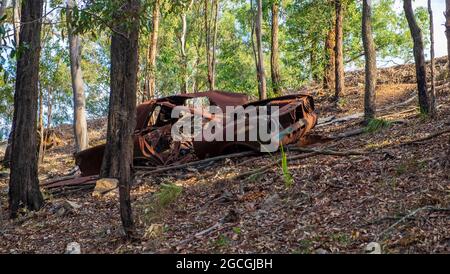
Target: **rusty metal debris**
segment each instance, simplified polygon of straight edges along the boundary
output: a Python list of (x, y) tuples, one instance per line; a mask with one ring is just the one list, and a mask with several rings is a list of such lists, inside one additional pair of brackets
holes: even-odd
[[(317, 116), (314, 111), (314, 102), (311, 96), (304, 94), (296, 94), (248, 103), (248, 95), (218, 91), (204, 92), (178, 95), (147, 101), (137, 107), (137, 123), (134, 135), (134, 165), (154, 167), (158, 166), (177, 165), (215, 156), (245, 151), (259, 151), (261, 143), (257, 141), (207, 141), (203, 140), (174, 141), (171, 135), (172, 126), (177, 122), (178, 118), (171, 118), (172, 110), (178, 106), (184, 106), (195, 115), (196, 108), (190, 104), (189, 99), (201, 99), (207, 101), (210, 106), (216, 106), (224, 110), (228, 106), (241, 106), (245, 108), (251, 106), (275, 106), (279, 107), (280, 139), (282, 145), (300, 143), (302, 139), (317, 123)], [(80, 169), (82, 177), (98, 175), (100, 171), (105, 145), (99, 145), (80, 152), (75, 155), (75, 160)], [(231, 128), (236, 129), (236, 122), (227, 123), (223, 118), (223, 135)], [(246, 123), (245, 130), (248, 134), (248, 127)], [(210, 119), (218, 118), (212, 114)], [(86, 183), (86, 180), (81, 180), (80, 182)], [(237, 135), (237, 130), (232, 132)]]

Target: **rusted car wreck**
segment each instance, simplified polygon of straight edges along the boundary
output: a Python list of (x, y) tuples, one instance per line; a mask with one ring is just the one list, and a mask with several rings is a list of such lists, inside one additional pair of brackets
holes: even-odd
[[(137, 122), (134, 137), (134, 145), (135, 165), (159, 166), (184, 163), (196, 160), (239, 151), (252, 150), (258, 151), (260, 147), (260, 141), (237, 140), (231, 141), (216, 141), (194, 140), (174, 141), (171, 135), (172, 128), (179, 118), (172, 118), (171, 114), (173, 109), (178, 106), (185, 106), (187, 111), (195, 116), (198, 109), (193, 105), (191, 101), (199, 100), (222, 109), (232, 106), (241, 106), (245, 108), (252, 106), (277, 106), (279, 110), (279, 136), (281, 144), (292, 144), (300, 141), (302, 137), (316, 125), (317, 117), (314, 111), (314, 102), (311, 96), (304, 94), (297, 94), (248, 103), (248, 95), (218, 91), (204, 92), (178, 95), (147, 101), (137, 107)], [(81, 171), (81, 176), (90, 176), (99, 174), (102, 162), (105, 145), (100, 145), (80, 152), (75, 155), (75, 160)], [(202, 113), (202, 119), (218, 119), (223, 122), (224, 134), (230, 129), (243, 130), (238, 128), (236, 121), (228, 122), (216, 115)], [(245, 131), (248, 131), (248, 124), (245, 124)]]
[[(291, 144), (297, 142), (310, 130), (316, 125), (317, 117), (314, 111), (314, 102), (311, 96), (303, 94), (291, 95), (249, 103), (247, 95), (235, 93), (216, 91), (205, 92), (177, 95), (148, 101), (138, 106), (137, 111), (137, 123), (134, 138), (135, 165), (159, 166), (182, 163), (219, 155), (248, 150), (259, 150), (260, 143), (256, 141), (198, 141), (190, 140), (182, 142), (174, 141), (171, 136), (171, 129), (178, 119), (170, 117), (172, 110), (178, 106), (184, 106), (195, 115), (196, 106), (189, 106), (189, 99), (205, 99), (210, 105), (224, 109), (228, 106), (241, 106), (245, 108), (249, 106), (279, 106), (280, 131), (282, 135), (281, 144)], [(83, 176), (91, 176), (99, 173), (101, 166), (105, 144), (82, 151), (75, 155), (76, 163), (79, 167)], [(236, 124), (226, 124), (223, 128), (236, 127)]]

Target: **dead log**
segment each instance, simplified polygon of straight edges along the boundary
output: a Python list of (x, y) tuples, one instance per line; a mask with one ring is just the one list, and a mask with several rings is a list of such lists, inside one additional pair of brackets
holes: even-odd
[(447, 128), (434, 133), (428, 135), (424, 137), (416, 139), (401, 143), (393, 145), (393, 147), (400, 146), (412, 145), (413, 144), (422, 142), (442, 135), (450, 132), (450, 128)]

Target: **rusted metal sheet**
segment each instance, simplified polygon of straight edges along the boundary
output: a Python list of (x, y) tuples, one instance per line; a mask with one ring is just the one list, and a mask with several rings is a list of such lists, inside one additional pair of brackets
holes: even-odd
[[(281, 143), (285, 145), (300, 142), (303, 136), (317, 124), (317, 116), (314, 112), (314, 103), (311, 96), (303, 94), (290, 95), (249, 103), (247, 95), (234, 93), (215, 91), (195, 93), (172, 96), (148, 101), (137, 107), (137, 124), (134, 136), (134, 150), (135, 164), (153, 166), (159, 166), (184, 163), (198, 159), (245, 150), (259, 150), (260, 141), (195, 141), (191, 140), (180, 142), (172, 140), (171, 129), (178, 119), (171, 117), (171, 111), (177, 106), (183, 106), (188, 99), (199, 98), (207, 98), (210, 105), (219, 107), (224, 110), (228, 106), (241, 106), (245, 107), (254, 106), (279, 106), (279, 120), (281, 127)], [(105, 145), (101, 145), (80, 152), (75, 155), (76, 163), (80, 168), (83, 177), (99, 174), (101, 166)], [(225, 135), (227, 129), (236, 128), (235, 124), (223, 121)], [(209, 119), (224, 119), (224, 117), (217, 117), (210, 115)], [(187, 107), (190, 112), (195, 113), (196, 109)], [(247, 127), (239, 130), (249, 131)]]

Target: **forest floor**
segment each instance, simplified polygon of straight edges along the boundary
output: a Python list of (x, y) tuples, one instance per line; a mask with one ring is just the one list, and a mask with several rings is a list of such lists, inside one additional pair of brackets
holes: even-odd
[[(280, 154), (252, 156), (228, 159), (206, 166), (173, 171), (155, 176), (138, 175), (132, 190), (132, 202), (137, 230), (137, 239), (131, 243), (124, 240), (120, 222), (118, 196), (115, 192), (102, 197), (93, 197), (88, 193), (75, 193), (57, 197), (44, 192), (46, 204), (39, 212), (24, 212), (17, 220), (7, 220), (7, 175), (0, 179), (1, 216), (0, 227), (0, 253), (63, 253), (68, 242), (79, 242), (84, 253), (362, 253), (368, 243), (375, 241), (381, 244), (383, 253), (450, 253), (450, 168), (444, 164), (448, 161), (449, 133), (410, 144), (401, 144), (450, 128), (450, 91), (448, 85), (438, 90), (438, 114), (434, 120), (418, 113), (417, 100), (379, 113), (386, 122), (384, 128), (354, 136), (314, 145), (316, 149), (327, 148), (342, 152), (351, 150), (366, 151), (364, 155), (317, 155), (287, 163), (294, 182), (289, 186), (280, 166), (274, 163), (265, 173), (239, 181), (231, 179), (234, 175), (258, 168), (281, 158)], [(328, 100), (329, 95), (309, 89), (314, 96), (319, 117), (344, 116), (363, 111), (363, 85), (350, 83), (336, 110)], [(71, 126), (59, 127), (64, 144), (48, 151), (40, 170), (40, 179), (59, 176), (70, 171), (74, 167)], [(377, 103), (380, 108), (394, 105), (418, 95), (413, 83), (383, 83), (377, 89)], [(316, 128), (312, 133), (324, 136), (334, 135), (361, 127), (361, 118)], [(105, 137), (105, 119), (89, 122), (91, 146), (103, 142)], [(58, 209), (66, 199), (81, 207), (61, 214)], [(302, 152), (287, 150), (288, 157)]]

